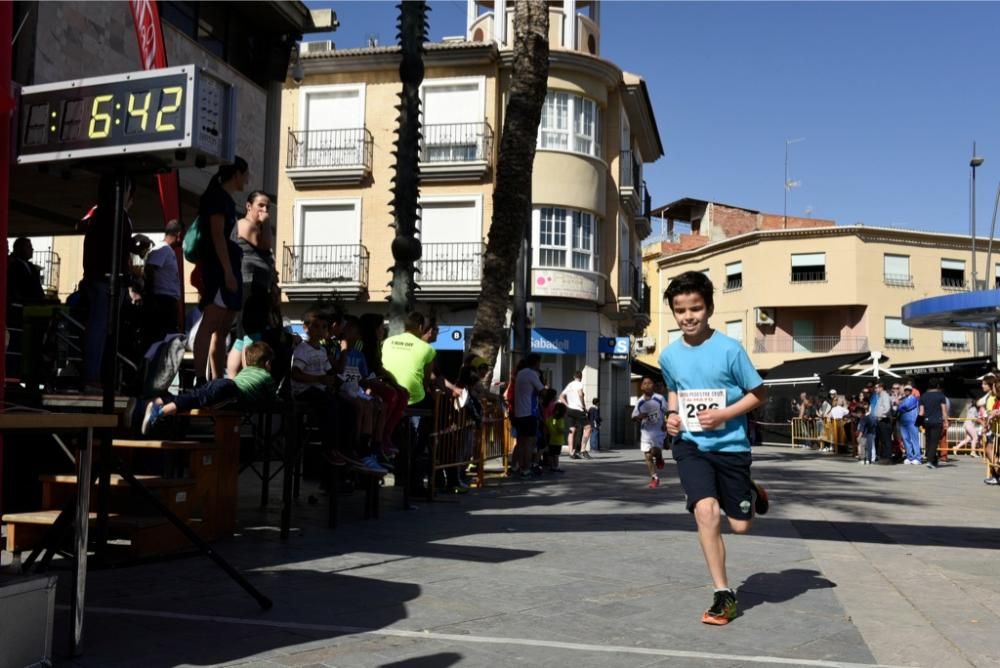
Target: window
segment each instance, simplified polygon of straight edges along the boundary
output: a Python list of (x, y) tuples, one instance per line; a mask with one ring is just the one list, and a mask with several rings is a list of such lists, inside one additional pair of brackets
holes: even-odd
[(419, 262), (420, 271), (416, 281), (423, 283), (445, 283), (479, 281), (481, 277), (483, 249), (482, 240), (482, 199), (478, 196), (421, 198), (420, 238), (422, 245), (422, 256)]
[(885, 317), (885, 346), (891, 348), (908, 348), (912, 347), (912, 340), (909, 326), (905, 326), (900, 318), (890, 317)]
[(741, 342), (743, 341), (743, 324), (741, 320), (734, 321), (726, 321), (726, 335), (731, 338)]
[(420, 159), (429, 162), (455, 162), (485, 160), (484, 87), (483, 78), (434, 79), (426, 80), (422, 86), (424, 151)]
[(818, 282), (826, 280), (825, 261), (825, 253), (808, 253), (806, 254), (794, 254), (791, 256), (792, 266), (792, 273), (791, 278), (792, 282)]
[(590, 213), (562, 208), (545, 207), (535, 210), (537, 235), (534, 244), (537, 249), (536, 266), (569, 268), (588, 271), (597, 271), (597, 219)]
[(365, 85), (304, 86), (300, 90), (300, 124), (301, 132), (297, 133), (296, 160), (295, 165), (301, 167), (340, 167), (365, 164), (366, 154), (366, 132), (364, 128)]
[(955, 260), (941, 259), (941, 286), (945, 288), (958, 289), (964, 289), (966, 285), (965, 272), (965, 262), (961, 260)]
[(1000, 289), (1000, 264), (995, 265), (995, 276), (994, 289)]
[(965, 331), (942, 331), (942, 347), (944, 350), (963, 351), (968, 349), (968, 345)]
[(907, 286), (912, 287), (913, 283), (909, 265), (909, 256), (886, 254), (884, 256), (884, 281), (886, 285), (899, 286)]
[(743, 284), (742, 277), (742, 261), (726, 264), (726, 279), (725, 290), (729, 291), (741, 289)]
[(673, 343), (681, 338), (682, 334), (681, 330), (677, 329), (673, 330), (668, 330), (668, 345)]
[(291, 248), (293, 255), (287, 259), (291, 260), (292, 282), (320, 281), (318, 282), (361, 281), (366, 269), (361, 258), (366, 254), (361, 246), (360, 221), (361, 201), (353, 199), (339, 200), (304, 200), (295, 203), (297, 226), (297, 244)]
[(543, 107), (539, 135), (539, 148), (545, 149), (568, 150), (589, 155), (601, 157), (601, 115), (599, 107), (593, 100), (563, 92), (551, 91), (547, 94)]

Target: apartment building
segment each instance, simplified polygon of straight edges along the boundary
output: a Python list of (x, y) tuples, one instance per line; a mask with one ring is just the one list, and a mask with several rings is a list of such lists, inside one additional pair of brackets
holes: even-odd
[[(600, 56), (600, 3), (568, 0), (549, 3), (551, 48), (549, 81), (534, 164), (531, 257), (532, 350), (543, 354), (543, 366), (553, 386), (560, 387), (583, 369), (587, 395), (627, 405), (628, 361), (601, 360), (600, 337), (624, 337), (644, 328), (640, 243), (650, 233), (650, 198), (643, 181), (643, 166), (664, 153), (644, 81)], [(337, 298), (349, 313), (386, 313), (393, 229), (389, 227), (397, 110), (399, 49), (395, 45), (339, 50), (330, 42), (303, 43), (300, 58), (302, 76), (287, 81), (282, 100), (284, 162), (279, 181), (278, 265), (289, 316), (295, 317), (316, 298)], [(513, 3), (468, 1), (466, 35), (426, 45), (424, 81), (422, 85), (421, 240), (417, 299), (422, 310), (434, 313), (444, 327), (436, 345), (449, 365), (465, 351), (465, 331), (473, 325), (482, 276), (481, 259), (491, 219), (496, 162), (512, 62)]]
[[(788, 360), (831, 354), (880, 351), (889, 357), (893, 365), (970, 356), (973, 348), (972, 332), (911, 329), (902, 323), (901, 306), (916, 299), (971, 289), (971, 244), (968, 236), (881, 227), (824, 225), (773, 228), (775, 216), (768, 216), (769, 227), (698, 241), (682, 238), (700, 236), (698, 228), (678, 235), (664, 245), (648, 247), (644, 256), (657, 298), (648, 339), (641, 359), (654, 364), (659, 351), (681, 335), (661, 298), (672, 277), (689, 270), (706, 272), (716, 287), (713, 326), (743, 343), (757, 369), (769, 369)], [(1000, 259), (994, 255), (987, 268), (986, 243), (981, 243), (977, 257), (980, 285), (1000, 286)]]

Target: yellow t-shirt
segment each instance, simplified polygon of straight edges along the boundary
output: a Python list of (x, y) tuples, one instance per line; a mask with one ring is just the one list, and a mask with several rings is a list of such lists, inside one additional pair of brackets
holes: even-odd
[(413, 405), (423, 400), (425, 396), (424, 383), (424, 367), (434, 359), (436, 352), (428, 343), (408, 332), (404, 333), (388, 338), (382, 343), (382, 366), (394, 376), (398, 384), (407, 389), (409, 393), (409, 404)]

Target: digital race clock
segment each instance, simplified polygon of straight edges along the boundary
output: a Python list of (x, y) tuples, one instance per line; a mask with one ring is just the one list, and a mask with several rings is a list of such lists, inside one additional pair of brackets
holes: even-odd
[(20, 102), (18, 164), (141, 154), (158, 159), (170, 166), (231, 162), (234, 155), (234, 89), (230, 84), (193, 65), (189, 65), (23, 87)]

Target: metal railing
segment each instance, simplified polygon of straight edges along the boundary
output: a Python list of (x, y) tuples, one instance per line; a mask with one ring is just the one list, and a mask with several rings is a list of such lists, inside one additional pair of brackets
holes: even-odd
[(359, 245), (310, 245), (284, 246), (284, 259), (282, 271), (282, 281), (286, 283), (304, 283), (317, 282), (328, 283), (349, 282), (367, 286), (370, 256), (366, 247)]
[(650, 316), (651, 314), (651, 310), (650, 289), (648, 284), (643, 279), (642, 284), (642, 296), (640, 302), (640, 313)]
[(868, 338), (863, 336), (852, 337), (828, 336), (806, 336), (802, 337), (782, 336), (766, 336), (754, 338), (754, 353), (792, 353), (797, 352), (820, 353), (844, 353), (869, 352)]
[(640, 210), (637, 216), (644, 218), (649, 219), (652, 208), (651, 201), (651, 195), (648, 189), (647, 183), (643, 180), (641, 183), (640, 192), (640, 203), (641, 201)]
[(942, 342), (942, 350), (951, 352), (962, 351), (968, 351), (970, 347), (967, 342)]
[(742, 289), (743, 285), (743, 280), (741, 275), (739, 276), (735, 276), (727, 277), (726, 282), (724, 287), (724, 291), (737, 291)]
[(419, 262), (420, 273), (417, 280), (421, 283), (437, 283), (480, 282), (482, 278), (482, 267), (485, 244), (478, 242), (463, 242), (459, 243), (432, 243), (423, 245), (421, 258)]
[(634, 298), (637, 302), (641, 302), (642, 296), (643, 278), (639, 267), (631, 261), (621, 267), (619, 291), (619, 296), (625, 298)]
[(890, 338), (886, 338), (884, 341), (884, 347), (887, 349), (911, 349), (914, 347), (912, 339)]
[(913, 279), (912, 275), (884, 273), (884, 283), (887, 285), (901, 287), (913, 287)]
[(638, 189), (642, 183), (642, 177), (641, 166), (635, 158), (632, 150), (622, 150), (620, 153), (620, 159), (619, 163), (620, 171), (619, 187), (623, 189), (628, 188)]
[(797, 283), (808, 282), (825, 282), (827, 279), (827, 272), (825, 270), (813, 271), (800, 271), (792, 270), (790, 278), (791, 282)]
[(362, 166), (370, 170), (372, 165), (373, 137), (367, 129), (363, 128), (290, 131), (287, 152), (287, 168), (329, 168)]
[(431, 163), (490, 161), (492, 151), (493, 129), (484, 121), (475, 123), (431, 124), (422, 126), (423, 142), (421, 150), (421, 161)]
[(945, 289), (958, 290), (963, 290), (967, 289), (968, 283), (964, 278), (955, 278), (943, 276), (941, 278), (941, 287)]
[(58, 291), (59, 283), (61, 262), (58, 254), (51, 250), (40, 250), (33, 253), (33, 264), (37, 265), (40, 269), (40, 274), (42, 289), (47, 293), (54, 293)]

